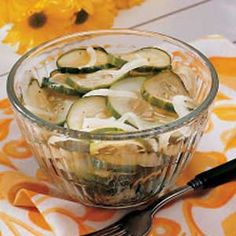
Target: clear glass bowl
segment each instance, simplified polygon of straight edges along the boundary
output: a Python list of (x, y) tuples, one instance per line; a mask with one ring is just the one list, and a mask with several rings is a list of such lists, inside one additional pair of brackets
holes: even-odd
[[(25, 138), (31, 147), (35, 157), (56, 188), (67, 198), (89, 205), (98, 207), (115, 208), (131, 207), (143, 204), (155, 196), (156, 197), (169, 189), (174, 183), (176, 178), (182, 170), (194, 151), (197, 144), (202, 134), (210, 112), (210, 107), (216, 95), (218, 88), (218, 80), (216, 72), (206, 57), (198, 51), (187, 44), (171, 37), (156, 33), (127, 30), (104, 30), (87, 32), (64, 36), (43, 44), (27, 53), (19, 59), (10, 72), (7, 85), (8, 96), (13, 106), (18, 124)], [(124, 52), (147, 46), (156, 46), (165, 50), (171, 54), (174, 69), (187, 81), (194, 99), (200, 105), (187, 115), (171, 123), (150, 129), (136, 132), (111, 134), (97, 134), (70, 130), (47, 122), (34, 115), (21, 104), (20, 99), (21, 93), (20, 86), (30, 72), (34, 77), (41, 78), (49, 75), (50, 71), (56, 68), (55, 59), (64, 52), (77, 46), (99, 45), (114, 53)], [(105, 156), (98, 157), (91, 154), (90, 146), (91, 142), (107, 142), (108, 141), (116, 148)], [(131, 144), (137, 140), (151, 144), (148, 153), (137, 152)], [(119, 151), (119, 145), (125, 140), (129, 143), (123, 153)]]

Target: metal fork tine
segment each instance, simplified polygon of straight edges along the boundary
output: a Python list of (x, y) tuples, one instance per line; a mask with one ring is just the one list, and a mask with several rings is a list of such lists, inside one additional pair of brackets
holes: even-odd
[(114, 234), (111, 235), (113, 236), (127, 236), (127, 231), (124, 229), (122, 229), (122, 230)]

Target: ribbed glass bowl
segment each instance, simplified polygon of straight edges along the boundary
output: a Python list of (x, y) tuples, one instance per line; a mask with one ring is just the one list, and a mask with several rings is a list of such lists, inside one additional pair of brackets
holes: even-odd
[[(127, 30), (104, 30), (80, 33), (64, 36), (43, 44), (27, 53), (18, 60), (11, 70), (7, 84), (7, 90), (10, 101), (13, 106), (18, 124), (25, 138), (32, 149), (34, 155), (41, 167), (49, 177), (52, 183), (65, 197), (91, 206), (113, 208), (125, 208), (140, 205), (168, 190), (174, 183), (176, 179), (193, 153), (206, 124), (210, 111), (210, 107), (216, 95), (218, 88), (218, 80), (216, 72), (207, 58), (198, 51), (187, 44), (171, 37), (156, 33)], [(111, 134), (97, 134), (86, 132), (75, 131), (46, 122), (33, 114), (22, 105), (20, 101), (21, 91), (20, 86), (29, 74), (39, 79), (49, 75), (50, 71), (56, 68), (55, 59), (64, 52), (77, 47), (99, 45), (114, 53), (120, 53), (133, 50), (147, 46), (155, 46), (163, 49), (172, 55), (172, 66), (190, 82), (192, 96), (199, 106), (189, 114), (171, 123), (150, 129), (136, 132)], [(106, 161), (91, 154), (90, 146), (91, 142), (108, 142), (113, 144), (114, 149), (106, 154)], [(131, 144), (137, 140), (153, 144), (157, 148), (151, 148), (147, 153), (137, 152)], [(125, 141), (129, 141), (124, 152), (119, 151), (119, 144)]]

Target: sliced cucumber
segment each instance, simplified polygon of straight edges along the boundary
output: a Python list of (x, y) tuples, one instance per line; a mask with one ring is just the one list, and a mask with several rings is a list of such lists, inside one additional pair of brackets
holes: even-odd
[(83, 126), (83, 122), (84, 118), (89, 117), (109, 117), (106, 106), (106, 99), (103, 97), (88, 97), (80, 99), (73, 104), (70, 109), (66, 120), (68, 128), (75, 130), (81, 130)]
[[(104, 70), (90, 74), (86, 75), (76, 74), (78, 75), (68, 74), (61, 74), (61, 75), (64, 79), (66, 84), (67, 84), (73, 88), (80, 93), (84, 94), (92, 90), (103, 88), (107, 88), (111, 86), (114, 82), (122, 78), (124, 76), (118, 77), (116, 77), (111, 74), (107, 73), (107, 71), (109, 72), (109, 70)], [(110, 70), (112, 72), (114, 70)]]
[(144, 143), (137, 140), (127, 140), (125, 141), (95, 141), (90, 144), (90, 154), (98, 159), (107, 163), (112, 164), (116, 166), (133, 166), (152, 167), (160, 165), (160, 161), (155, 153), (148, 153), (146, 147)]
[(99, 204), (109, 205), (113, 205), (118, 204), (119, 206), (121, 202), (127, 202), (127, 199), (134, 199), (136, 196), (135, 190), (131, 189), (131, 185), (138, 177), (132, 173), (119, 173), (115, 174), (111, 168), (109, 171), (103, 170), (98, 170), (91, 173), (85, 176), (78, 176), (78, 185), (82, 185), (80, 188), (82, 187), (85, 193), (89, 195), (95, 201)]
[(115, 82), (125, 77), (127, 74), (129, 72), (136, 68), (140, 67), (146, 63), (146, 59), (136, 59), (123, 65), (120, 69), (110, 69), (98, 71), (90, 74), (81, 75), (81, 74), (74, 75), (72, 74), (63, 74), (60, 76), (64, 76), (64, 79), (67, 84), (75, 89), (81, 93), (86, 93), (86, 92), (100, 88), (105, 88), (109, 87)]
[(65, 82), (61, 76), (60, 77), (60, 73), (58, 73), (54, 72), (53, 76), (49, 78), (44, 77), (42, 83), (42, 87), (44, 87), (53, 90), (53, 91), (67, 95), (79, 95), (79, 92), (67, 84)]
[[(146, 151), (145, 147), (142, 143), (135, 140), (130, 140), (126, 141), (95, 141), (90, 144), (90, 154), (92, 155), (96, 155), (100, 154), (109, 155), (113, 154), (118, 151), (119, 151), (120, 148), (126, 149), (130, 149), (131, 146), (134, 146), (137, 152), (144, 152)], [(117, 162), (118, 162), (122, 161), (118, 158)], [(129, 162), (129, 158), (125, 158), (128, 159)], [(119, 164), (121, 164), (120, 162)]]
[[(91, 156), (90, 159), (94, 167), (94, 169), (101, 170), (106, 170), (110, 172), (110, 178), (111, 176), (111, 175), (118, 174), (123, 175), (121, 174), (132, 175), (136, 174), (137, 170), (138, 169), (139, 169), (137, 165), (119, 165), (121, 164), (115, 165), (115, 163), (109, 162), (107, 162), (100, 158), (99, 155), (97, 156)], [(107, 158), (109, 158), (108, 155)]]
[(159, 109), (154, 107), (144, 100), (139, 92), (142, 87), (144, 82), (145, 82), (146, 78), (142, 77), (129, 77), (115, 83), (111, 87), (112, 90), (130, 91), (137, 94), (137, 98), (130, 98), (124, 97), (120, 98), (108, 96), (108, 108), (114, 117), (119, 118), (122, 120), (127, 121), (131, 124), (140, 129), (145, 129), (158, 126), (165, 123), (173, 121), (175, 117), (172, 114), (170, 117), (169, 113), (164, 113)]
[(145, 100), (149, 102), (151, 104), (158, 107), (170, 112), (175, 112), (172, 102), (173, 97), (177, 95), (181, 95), (188, 96), (188, 93), (182, 81), (178, 75), (173, 72), (169, 70), (165, 70), (152, 77), (148, 79), (144, 82), (142, 87), (141, 92)]
[(77, 99), (76, 97), (68, 96), (62, 95), (64, 96), (62, 96), (47, 89), (44, 89), (40, 87), (38, 82), (36, 79), (32, 79), (30, 82), (26, 91), (23, 95), (24, 104), (26, 108), (27, 108), (33, 113), (43, 119), (49, 122), (58, 124), (60, 125), (64, 123), (69, 109), (73, 102)]
[[(52, 106), (52, 111), (56, 114), (56, 118), (54, 123), (58, 124), (59, 125), (63, 125), (65, 123), (68, 112), (70, 108), (74, 102), (75, 101), (74, 99), (70, 99), (70, 100), (64, 97), (59, 98), (56, 94), (55, 96), (51, 97), (52, 98), (55, 100), (51, 102)], [(60, 102), (57, 101), (61, 100), (60, 101)]]
[(153, 47), (145, 47), (140, 49), (139, 49), (130, 53), (125, 54), (121, 55), (120, 56), (121, 59), (128, 62), (138, 58), (143, 58), (147, 60), (148, 64), (135, 69), (134, 71), (141, 72), (154, 72), (171, 67), (171, 56), (165, 51), (159, 48)]
[(109, 60), (108, 58), (110, 65), (111, 63), (114, 67), (119, 68), (123, 66), (123, 65), (127, 63), (128, 62), (122, 59), (118, 56), (112, 55), (114, 54), (109, 54)]
[(106, 50), (101, 47), (90, 47), (86, 48), (82, 48), (74, 49), (63, 54), (58, 58), (57, 62), (57, 66), (62, 73), (91, 73), (99, 70), (108, 68), (113, 67), (112, 63), (113, 63), (114, 58), (107, 53)]
[(186, 88), (189, 93), (190, 97), (194, 98), (197, 91), (197, 85), (196, 74), (192, 68), (186, 65), (183, 65), (180, 61), (178, 64), (178, 62), (172, 67), (174, 67), (173, 70), (179, 76), (183, 82)]

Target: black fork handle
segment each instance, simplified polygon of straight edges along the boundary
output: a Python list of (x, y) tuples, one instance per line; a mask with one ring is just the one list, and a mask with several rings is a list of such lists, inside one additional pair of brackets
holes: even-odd
[(236, 180), (236, 159), (232, 159), (234, 160), (229, 161), (224, 164), (218, 166), (209, 170), (203, 172), (195, 176), (195, 178), (186, 183), (190, 186), (195, 190), (199, 188), (205, 189), (215, 187), (230, 181), (234, 179)]
[(236, 181), (236, 159), (227, 162), (223, 164), (206, 171), (203, 172), (197, 175), (184, 186), (180, 187), (177, 188), (167, 193), (159, 198), (145, 208), (146, 211), (150, 211), (151, 215), (154, 215), (161, 207), (175, 199), (176, 199), (185, 194), (193, 191), (193, 190), (210, 188), (215, 187), (235, 179)]

